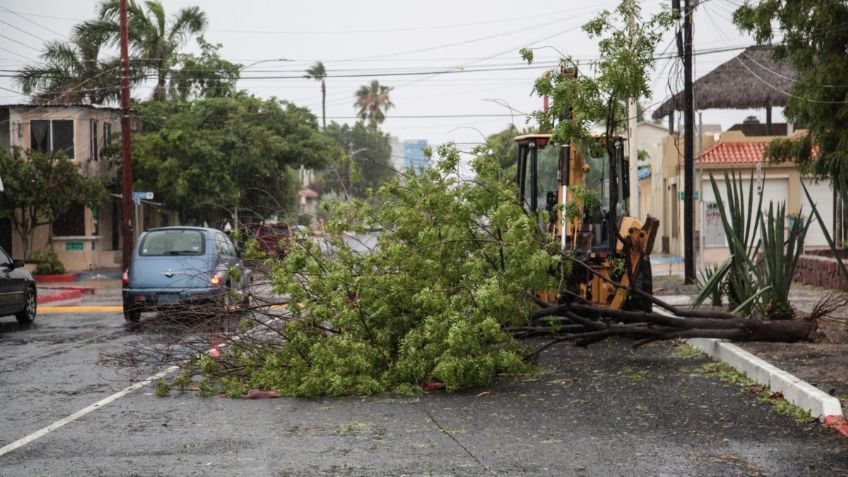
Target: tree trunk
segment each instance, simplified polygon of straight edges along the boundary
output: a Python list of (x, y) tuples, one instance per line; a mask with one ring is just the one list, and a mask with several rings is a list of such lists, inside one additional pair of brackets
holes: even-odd
[(155, 101), (160, 102), (165, 101), (166, 97), (166, 81), (167, 71), (160, 70), (158, 76), (157, 84), (155, 88), (153, 97)]
[(633, 345), (637, 347), (653, 341), (683, 338), (710, 338), (745, 341), (793, 342), (811, 340), (817, 338), (817, 319), (834, 311), (848, 306), (848, 297), (832, 295), (821, 300), (806, 318), (795, 320), (762, 320), (756, 317), (747, 318), (721, 311), (707, 311), (676, 308), (651, 295), (632, 289), (631, 293), (641, 294), (665, 311), (653, 311), (649, 312), (617, 310), (579, 303), (551, 304), (534, 297), (540, 309), (529, 316), (533, 326), (510, 329), (510, 333), (517, 338), (545, 335), (553, 336), (552, 340), (533, 351), (530, 356), (536, 355), (548, 347), (559, 342), (572, 341), (579, 346), (585, 346), (615, 336), (623, 336), (636, 339)]
[(326, 131), (326, 89), (324, 80), (323, 79), (321, 84), (322, 98), (322, 129)]

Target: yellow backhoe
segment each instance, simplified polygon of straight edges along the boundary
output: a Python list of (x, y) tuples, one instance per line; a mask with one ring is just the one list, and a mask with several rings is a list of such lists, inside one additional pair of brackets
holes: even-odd
[(629, 189), (623, 138), (611, 138), (612, 148), (600, 147), (601, 138), (596, 138), (599, 144), (584, 144), (552, 145), (550, 134), (526, 134), (515, 138), (518, 148), (516, 180), (520, 201), (528, 211), (541, 217), (539, 225), (556, 237), (562, 252), (589, 265), (589, 269), (574, 266), (566, 292), (544, 297), (548, 301), (560, 301), (572, 299), (577, 296), (589, 303), (608, 308), (651, 311), (651, 302), (638, 294), (629, 292), (629, 287), (652, 294), (650, 255), (660, 222), (650, 215), (642, 222), (626, 213), (626, 201)]

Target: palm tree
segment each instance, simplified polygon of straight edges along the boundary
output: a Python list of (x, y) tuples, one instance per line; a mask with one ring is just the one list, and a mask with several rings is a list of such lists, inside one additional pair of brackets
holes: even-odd
[(309, 69), (306, 72), (305, 78), (319, 80), (321, 84), (322, 102), (322, 123), (323, 129), (326, 129), (326, 88), (324, 79), (326, 78), (326, 70), (322, 62), (318, 61)]
[[(155, 72), (157, 83), (153, 95), (154, 100), (163, 102), (166, 98), (166, 83), (180, 57), (178, 49), (190, 36), (200, 33), (206, 28), (207, 23), (206, 14), (197, 7), (190, 7), (179, 10), (168, 22), (162, 3), (156, 0), (144, 1), (144, 9), (134, 0), (129, 0), (127, 5), (129, 38), (133, 51), (139, 65)], [(111, 39), (116, 42), (118, 37), (117, 27), (120, 4), (120, 0), (104, 0), (100, 6), (100, 21), (105, 23), (102, 28), (111, 32)]]
[(362, 85), (355, 93), (356, 100), (353, 106), (358, 109), (357, 116), (364, 120), (368, 120), (372, 125), (377, 124), (382, 124), (385, 119), (385, 112), (395, 105), (389, 99), (389, 92), (394, 88), (380, 85), (377, 80), (373, 80), (369, 85)]
[(69, 43), (52, 41), (45, 44), (45, 52), (40, 55), (43, 63), (39, 65), (27, 66), (16, 76), (15, 81), (26, 95), (31, 95), (34, 103), (64, 104), (77, 103), (102, 104), (107, 101), (118, 98), (119, 90), (116, 85), (118, 81), (118, 61), (114, 59), (104, 61), (99, 59), (101, 47), (107, 42), (106, 36), (92, 34), (82, 35), (75, 33)]

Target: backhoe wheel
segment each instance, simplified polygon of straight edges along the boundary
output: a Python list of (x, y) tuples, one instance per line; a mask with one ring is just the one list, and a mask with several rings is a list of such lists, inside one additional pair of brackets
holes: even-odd
[[(631, 289), (639, 290), (653, 297), (652, 276), (652, 272), (649, 258), (643, 257), (636, 275), (631, 284)], [(630, 293), (628, 300), (623, 309), (634, 311), (652, 312), (652, 301), (646, 297), (641, 296), (635, 293)]]

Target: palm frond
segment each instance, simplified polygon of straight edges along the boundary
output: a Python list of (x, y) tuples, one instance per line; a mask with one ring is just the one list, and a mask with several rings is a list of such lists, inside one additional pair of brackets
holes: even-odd
[(326, 71), (325, 67), (322, 62), (318, 61), (313, 66), (309, 68), (306, 72), (305, 78), (310, 79), (323, 80), (326, 76)]
[(202, 32), (207, 27), (207, 19), (205, 13), (195, 6), (187, 8), (181, 9), (174, 18), (173, 22), (167, 35), (168, 40), (177, 43), (182, 43), (186, 40), (188, 36)]

